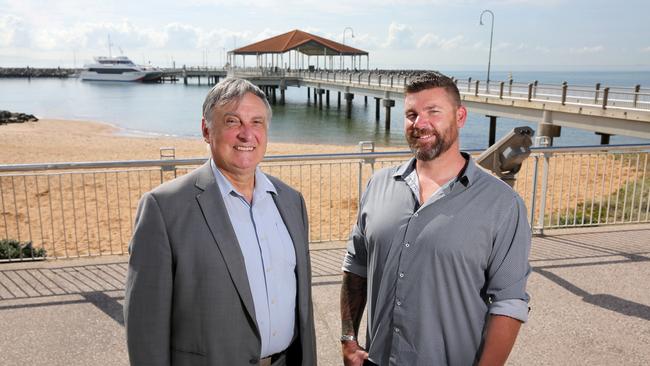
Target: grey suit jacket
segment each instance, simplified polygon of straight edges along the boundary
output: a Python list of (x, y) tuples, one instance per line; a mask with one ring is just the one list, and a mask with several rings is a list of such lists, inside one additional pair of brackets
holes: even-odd
[[(191, 173), (164, 184), (143, 196), (138, 207), (133, 235), (129, 247), (130, 255), (124, 309), (125, 324), (129, 356), (132, 365), (244, 365), (257, 364), (260, 357), (261, 343), (256, 321), (253, 301), (242, 254), (209, 162)], [(274, 199), (295, 246), (297, 284), (296, 314), (297, 336), (287, 352), (288, 365), (316, 366), (316, 353), (311, 292), (311, 277), (308, 247), (308, 224), (304, 200), (299, 193), (275, 178), (268, 176), (278, 191)]]

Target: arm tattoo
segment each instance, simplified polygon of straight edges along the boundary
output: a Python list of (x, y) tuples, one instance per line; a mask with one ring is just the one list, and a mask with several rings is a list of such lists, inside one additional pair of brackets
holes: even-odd
[(344, 272), (343, 277), (340, 300), (342, 327), (342, 334), (353, 335), (357, 335), (359, 327), (366, 303), (367, 297), (367, 279), (349, 272)]

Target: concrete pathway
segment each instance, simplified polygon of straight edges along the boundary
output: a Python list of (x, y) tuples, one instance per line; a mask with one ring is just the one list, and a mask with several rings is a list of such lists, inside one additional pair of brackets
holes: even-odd
[[(528, 286), (532, 299), (530, 321), (523, 328), (509, 361), (509, 365), (650, 365), (650, 225), (636, 225), (582, 230), (548, 232), (545, 237), (534, 237), (530, 261), (534, 268)], [(127, 365), (122, 312), (127, 256), (0, 264), (0, 365)], [(313, 288), (320, 365), (339, 365), (339, 310), (340, 269), (345, 243), (312, 244)]]

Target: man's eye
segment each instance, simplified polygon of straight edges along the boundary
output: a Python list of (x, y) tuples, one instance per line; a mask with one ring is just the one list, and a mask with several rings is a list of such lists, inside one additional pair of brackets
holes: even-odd
[(408, 120), (412, 121), (416, 119), (417, 117), (417, 115), (413, 114), (407, 114), (406, 117)]
[(229, 118), (225, 120), (226, 125), (235, 125), (239, 124), (239, 120), (233, 118)]

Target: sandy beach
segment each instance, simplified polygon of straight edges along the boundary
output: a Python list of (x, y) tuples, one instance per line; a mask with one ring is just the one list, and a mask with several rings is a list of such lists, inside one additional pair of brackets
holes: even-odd
[[(61, 257), (125, 253), (138, 201), (143, 193), (170, 179), (194, 168), (179, 166), (177, 170), (161, 172), (157, 167), (145, 169), (107, 169), (66, 172), (56, 171), (0, 175), (0, 237), (29, 241), (48, 250), (48, 256)], [(19, 124), (0, 125), (0, 143), (3, 149), (0, 164), (148, 160), (159, 160), (161, 147), (175, 147), (177, 159), (207, 158), (208, 152), (202, 138), (148, 137), (126, 136), (118, 128), (102, 123), (45, 119)], [(623, 212), (613, 203), (621, 201), (626, 205), (627, 195), (620, 196), (618, 189), (636, 181), (644, 170), (636, 168), (639, 155), (621, 157), (601, 155), (590, 156), (563, 154), (553, 158), (550, 163), (547, 206), (547, 221), (560, 225), (561, 216), (580, 222), (586, 215), (588, 224), (595, 214), (599, 220), (601, 209), (609, 211), (611, 201), (613, 214), (622, 220)], [(371, 173), (371, 164), (360, 164), (359, 160), (334, 161), (316, 160), (265, 164), (263, 169), (299, 190), (305, 198), (310, 219), (310, 240), (315, 241), (345, 240), (356, 218), (359, 195)], [(358, 146), (325, 145), (270, 142), (266, 156), (358, 152)], [(530, 208), (534, 181), (534, 159), (527, 159), (519, 174), (515, 188)], [(394, 160), (390, 162), (375, 161), (374, 169), (398, 163)], [(542, 198), (539, 185), (536, 194), (538, 202)], [(634, 208), (640, 213), (640, 201)], [(589, 173), (596, 168), (600, 175)], [(643, 196), (641, 185), (637, 197)], [(536, 217), (541, 205), (536, 205)]]
[[(68, 162), (93, 161), (160, 159), (160, 147), (176, 147), (176, 158), (199, 158), (208, 156), (206, 146), (201, 137), (192, 138), (178, 137), (137, 137), (121, 134), (119, 129), (110, 125), (96, 122), (43, 119), (36, 122), (28, 122), (17, 124), (0, 125), (0, 144), (2, 151), (1, 164)], [(288, 143), (277, 143), (270, 141), (266, 155), (307, 154), (357, 152), (358, 146), (352, 146)], [(197, 131), (201, 128), (197, 122)]]

